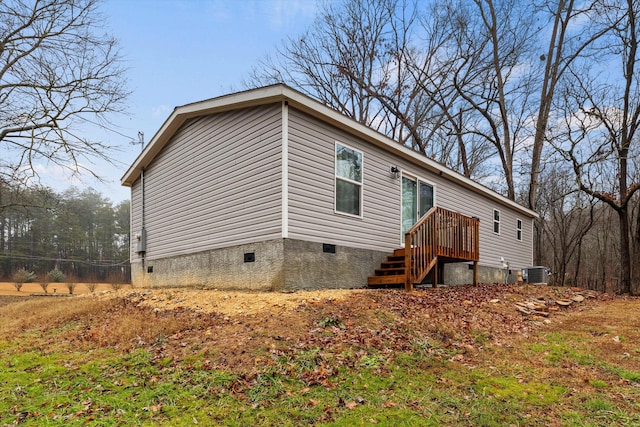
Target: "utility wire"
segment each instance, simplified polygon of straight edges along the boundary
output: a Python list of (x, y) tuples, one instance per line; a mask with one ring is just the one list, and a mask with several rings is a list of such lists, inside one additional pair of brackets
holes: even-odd
[(115, 260), (89, 260), (71, 259), (67, 259), (44, 257), (24, 255), (8, 255), (0, 254), (0, 258), (18, 259), (25, 260), (45, 261), (68, 262), (72, 262), (85, 264), (98, 267), (112, 267), (121, 266), (126, 264), (130, 262), (129, 259), (123, 261)]

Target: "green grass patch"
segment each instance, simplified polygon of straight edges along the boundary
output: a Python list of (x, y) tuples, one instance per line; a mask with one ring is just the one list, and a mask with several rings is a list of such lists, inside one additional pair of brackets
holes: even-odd
[(601, 363), (602, 368), (616, 375), (620, 378), (640, 385), (640, 372), (631, 371), (616, 365), (609, 363)]
[(587, 343), (585, 343), (582, 337), (574, 333), (564, 335), (557, 333), (544, 335), (544, 341), (531, 343), (528, 346), (530, 351), (543, 355), (548, 365), (557, 367), (566, 362), (573, 362), (585, 366), (591, 366), (596, 365), (597, 360), (595, 356), (587, 351), (586, 347)]
[(608, 386), (607, 382), (600, 380), (591, 380), (590, 379), (589, 384), (595, 388), (600, 389), (604, 389), (608, 387)]
[(558, 402), (566, 392), (565, 388), (537, 382), (525, 382), (513, 377), (491, 377), (487, 376), (478, 380), (475, 386), (476, 392), (482, 395), (490, 395), (496, 398), (506, 400), (511, 400), (537, 406), (547, 406)]

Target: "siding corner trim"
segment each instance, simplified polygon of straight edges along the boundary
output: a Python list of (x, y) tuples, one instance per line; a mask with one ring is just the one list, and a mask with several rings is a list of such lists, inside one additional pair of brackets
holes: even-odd
[(288, 189), (289, 184), (288, 181), (288, 159), (289, 155), (288, 150), (288, 129), (289, 125), (288, 121), (288, 103), (285, 99), (282, 103), (282, 116), (281, 120), (282, 126), (282, 142), (281, 146), (282, 158), (282, 165), (281, 178), (282, 188), (281, 192), (282, 202), (282, 223), (281, 228), (282, 238), (288, 238), (289, 218), (288, 216), (289, 212), (288, 202), (289, 198)]

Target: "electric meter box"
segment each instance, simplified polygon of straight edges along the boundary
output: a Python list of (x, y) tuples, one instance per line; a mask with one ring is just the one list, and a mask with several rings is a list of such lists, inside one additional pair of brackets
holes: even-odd
[(139, 230), (135, 235), (136, 243), (136, 251), (137, 253), (141, 253), (146, 252), (146, 229), (142, 228), (144, 229)]

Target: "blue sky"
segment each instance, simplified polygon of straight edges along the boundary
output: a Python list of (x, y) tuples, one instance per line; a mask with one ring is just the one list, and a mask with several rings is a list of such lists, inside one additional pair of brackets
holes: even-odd
[(106, 0), (101, 8), (105, 16), (104, 28), (118, 38), (128, 69), (128, 85), (132, 93), (129, 102), (128, 116), (114, 116), (113, 120), (119, 126), (118, 133), (97, 133), (90, 136), (120, 147), (122, 151), (115, 155), (115, 166), (101, 163), (88, 166), (107, 181), (103, 184), (84, 174), (79, 179), (72, 179), (59, 170), (43, 166), (40, 171), (43, 182), (59, 191), (73, 185), (79, 188), (91, 187), (102, 193), (116, 203), (129, 198), (129, 189), (120, 185), (120, 178), (140, 151), (140, 147), (131, 145), (129, 140), (137, 140), (138, 131), (143, 131), (147, 142), (176, 106), (243, 89), (242, 82), (259, 59), (273, 52), (287, 36), (295, 37), (312, 24), (318, 5), (318, 0)]

